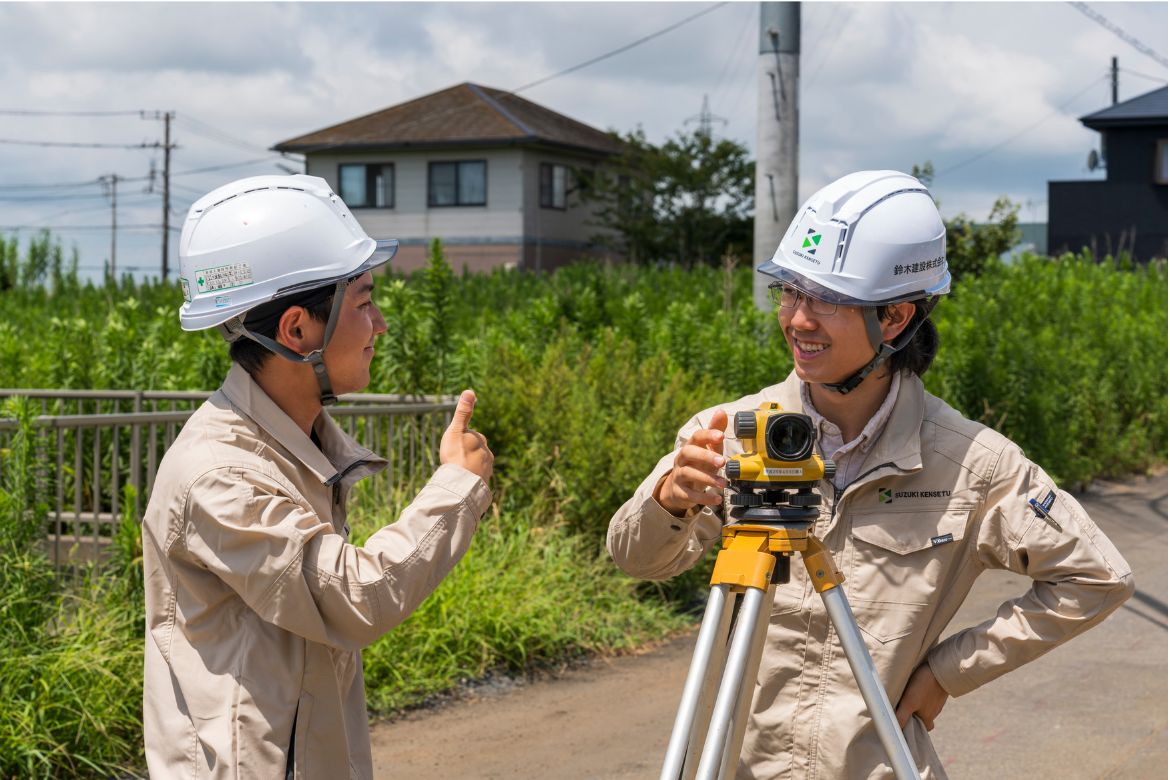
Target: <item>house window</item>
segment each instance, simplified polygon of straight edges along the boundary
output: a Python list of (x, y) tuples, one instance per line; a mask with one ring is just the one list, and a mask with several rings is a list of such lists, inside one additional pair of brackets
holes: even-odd
[(1167, 184), (1167, 139), (1159, 139), (1157, 143), (1156, 152), (1154, 179), (1155, 183), (1165, 185)]
[(568, 174), (566, 166), (558, 164), (540, 163), (540, 207), (545, 208), (558, 209), (562, 210), (566, 209), (567, 180)]
[(428, 206), (486, 206), (486, 160), (469, 161), (433, 162), (428, 165)]
[(340, 194), (343, 201), (351, 208), (394, 208), (394, 166), (390, 164), (341, 164), (339, 168)]

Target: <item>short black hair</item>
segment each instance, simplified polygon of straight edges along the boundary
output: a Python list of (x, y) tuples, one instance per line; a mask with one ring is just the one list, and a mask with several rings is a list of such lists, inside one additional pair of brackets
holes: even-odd
[[(939, 350), (940, 340), (936, 325), (929, 317), (935, 301), (921, 300), (913, 301), (916, 311), (907, 327), (912, 327), (920, 323), (912, 338), (904, 347), (891, 355), (888, 360), (891, 372), (911, 372), (921, 377), (927, 372)], [(877, 306), (877, 313), (879, 320), (889, 319), (891, 306)]]
[[(248, 312), (244, 324), (248, 331), (274, 339), (280, 319), (288, 309), (294, 306), (305, 308), (311, 318), (322, 323), (327, 322), (332, 308), (336, 285), (330, 284), (306, 292), (274, 300), (256, 307)], [(269, 349), (247, 337), (241, 337), (230, 343), (229, 354), (232, 360), (254, 377), (262, 370), (268, 359), (275, 355)]]

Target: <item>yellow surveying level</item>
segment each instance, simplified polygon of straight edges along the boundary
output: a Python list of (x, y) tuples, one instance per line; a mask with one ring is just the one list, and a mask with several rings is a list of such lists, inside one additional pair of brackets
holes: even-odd
[(744, 446), (745, 454), (731, 458), (727, 465), (732, 521), (722, 529), (722, 548), (715, 561), (710, 594), (659, 780), (722, 780), (734, 776), (777, 585), (788, 583), (790, 556), (800, 553), (814, 588), (821, 597), (898, 780), (914, 780), (919, 777), (908, 747), (842, 588), (843, 578), (826, 546), (812, 532), (821, 498), (811, 490), (822, 476), (833, 477), (835, 465), (813, 454), (814, 431), (808, 416), (783, 412), (777, 404), (764, 403), (754, 412), (737, 412), (734, 431)]

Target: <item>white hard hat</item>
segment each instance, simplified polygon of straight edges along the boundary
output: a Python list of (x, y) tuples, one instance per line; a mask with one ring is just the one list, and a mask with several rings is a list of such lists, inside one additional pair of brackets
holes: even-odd
[(951, 279), (946, 262), (946, 230), (933, 200), (926, 187), (913, 177), (896, 171), (861, 171), (842, 177), (815, 193), (797, 212), (772, 259), (756, 269), (817, 297), (840, 304), (875, 305), (929, 298), (949, 292)]
[(180, 310), (181, 329), (191, 331), (219, 326), (272, 299), (350, 278), (388, 262), (398, 249), (397, 240), (376, 241), (368, 236), (345, 205), (322, 178), (298, 174), (260, 176), (241, 179), (215, 189), (192, 204), (182, 230), (179, 249), (181, 282), (185, 301)]

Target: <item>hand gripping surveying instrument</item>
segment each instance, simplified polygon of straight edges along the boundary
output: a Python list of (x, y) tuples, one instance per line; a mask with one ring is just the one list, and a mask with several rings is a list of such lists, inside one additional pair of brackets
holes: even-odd
[(735, 774), (776, 587), (789, 581), (791, 555), (800, 552), (814, 589), (820, 594), (897, 779), (912, 780), (920, 776), (840, 584), (844, 581), (827, 547), (812, 533), (822, 496), (812, 491), (821, 478), (832, 479), (836, 466), (814, 453), (815, 433), (809, 416), (784, 412), (778, 404), (765, 402), (757, 410), (736, 412), (733, 429), (745, 452), (727, 460), (731, 520), (722, 531), (722, 547), (714, 566), (709, 597), (659, 780), (722, 780)]

